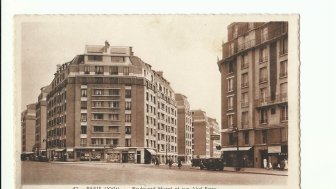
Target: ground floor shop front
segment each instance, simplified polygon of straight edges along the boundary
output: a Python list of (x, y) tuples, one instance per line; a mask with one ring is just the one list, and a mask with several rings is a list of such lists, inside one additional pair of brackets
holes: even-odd
[(280, 168), (280, 166), (284, 160), (288, 160), (288, 149), (287, 145), (259, 145), (260, 146), (246, 147), (237, 147), (226, 147), (222, 148), (223, 157), (225, 162), (226, 162), (226, 166), (231, 167), (243, 167), (266, 168)]
[(49, 149), (47, 153), (48, 153), (49, 160), (54, 161), (104, 161), (114, 163), (127, 163), (148, 164), (152, 163), (158, 160), (161, 164), (167, 162), (167, 160), (171, 160), (177, 162), (177, 153), (157, 153), (155, 149), (139, 147), (113, 147), (115, 148), (107, 147), (75, 147), (73, 148), (59, 148)]

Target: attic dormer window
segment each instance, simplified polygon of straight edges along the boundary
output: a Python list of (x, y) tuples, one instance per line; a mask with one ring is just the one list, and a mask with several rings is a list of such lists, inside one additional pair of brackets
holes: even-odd
[(88, 58), (89, 61), (102, 61), (102, 56), (100, 55), (89, 55)]

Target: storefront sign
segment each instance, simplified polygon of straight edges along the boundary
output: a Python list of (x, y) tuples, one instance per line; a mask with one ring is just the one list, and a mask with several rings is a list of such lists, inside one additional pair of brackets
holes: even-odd
[(268, 149), (268, 153), (281, 153), (281, 146), (269, 146)]
[(220, 140), (220, 135), (211, 135), (210, 138), (212, 140)]

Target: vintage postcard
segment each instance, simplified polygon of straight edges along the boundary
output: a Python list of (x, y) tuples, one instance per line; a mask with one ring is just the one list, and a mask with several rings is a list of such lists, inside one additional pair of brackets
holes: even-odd
[(15, 73), (16, 155), (16, 188), (115, 189), (123, 188), (136, 189), (206, 189), (229, 188), (300, 188), (299, 83), (299, 16), (293, 14), (283, 15), (223, 14), (201, 15), (166, 15), (16, 15), (15, 20)]

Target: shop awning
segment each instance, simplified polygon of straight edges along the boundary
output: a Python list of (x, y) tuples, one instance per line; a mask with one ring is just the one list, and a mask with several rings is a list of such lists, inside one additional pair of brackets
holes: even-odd
[[(237, 147), (228, 147), (226, 148), (222, 148), (221, 151), (237, 151)], [(247, 151), (251, 149), (253, 147), (239, 147), (239, 151)]]
[(27, 154), (34, 154), (34, 152), (23, 152), (21, 153), (26, 155)]
[(150, 155), (156, 155), (156, 152), (154, 150), (150, 149), (145, 149), (150, 153), (152, 154)]
[(281, 146), (269, 146), (268, 149), (268, 153), (281, 153)]
[(73, 152), (75, 150), (72, 148), (67, 148), (66, 151), (69, 152)]
[(57, 149), (54, 151), (58, 152), (62, 152), (66, 149)]

